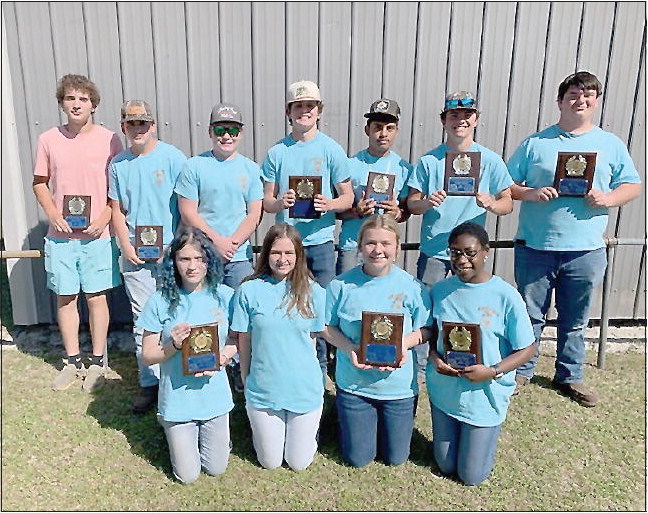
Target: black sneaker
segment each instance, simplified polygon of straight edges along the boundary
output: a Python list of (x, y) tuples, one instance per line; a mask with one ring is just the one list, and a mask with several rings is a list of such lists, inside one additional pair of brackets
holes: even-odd
[(597, 397), (594, 391), (585, 386), (583, 383), (559, 383), (554, 380), (552, 382), (553, 387), (562, 394), (565, 395), (582, 406), (587, 407), (594, 407), (597, 403)]
[(139, 387), (138, 392), (133, 404), (132, 410), (134, 414), (144, 414), (153, 408), (157, 403), (159, 385), (153, 385), (155, 386), (143, 387)]

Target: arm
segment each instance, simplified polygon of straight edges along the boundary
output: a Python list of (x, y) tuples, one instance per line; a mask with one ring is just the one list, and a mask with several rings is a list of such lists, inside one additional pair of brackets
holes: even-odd
[(314, 200), (315, 210), (322, 212), (334, 211), (335, 212), (342, 212), (351, 208), (354, 198), (351, 181), (347, 179), (347, 180), (335, 184), (335, 188), (338, 194), (338, 197), (334, 199), (327, 198), (321, 194), (316, 195)]
[(642, 185), (639, 183), (623, 183), (615, 189), (607, 193), (604, 193), (597, 189), (591, 189), (585, 197), (589, 205), (593, 207), (617, 207), (622, 206), (635, 199), (640, 195)]
[(431, 208), (438, 207), (445, 199), (447, 195), (445, 191), (441, 190), (438, 190), (426, 197), (422, 192), (414, 188), (411, 188), (407, 200), (407, 205), (408, 209), (411, 214), (423, 214)]
[(170, 342), (164, 345), (160, 344), (160, 333), (156, 333), (145, 330), (143, 335), (142, 344), (142, 361), (147, 365), (151, 365), (162, 362), (173, 356), (177, 352), (181, 349), (182, 340), (188, 336), (190, 332), (190, 326), (185, 322), (173, 327), (171, 331), (172, 338)]
[(288, 189), (281, 198), (278, 197), (279, 193), (279, 184), (275, 182), (264, 182), (264, 188), (263, 209), (269, 213), (276, 213), (288, 208), (294, 206), (296, 198), (295, 192), (291, 189)]
[(234, 356), (238, 352), (237, 343), (237, 337), (235, 332), (229, 331), (227, 339), (224, 346), (220, 351), (220, 363), (221, 367), (225, 366)]
[(405, 222), (409, 217), (409, 211), (407, 207), (407, 200), (408, 199), (404, 198), (400, 200), (394, 199), (383, 202), (378, 205), (383, 209), (385, 214), (389, 215), (394, 218), (397, 222)]
[[(514, 351), (506, 357), (498, 364), (500, 371), (505, 373), (515, 369), (529, 360), (533, 355), (535, 351), (535, 346), (532, 342), (530, 345), (522, 349)], [(463, 368), (459, 373), (473, 382), (481, 382), (486, 381), (495, 377), (495, 370), (491, 367), (480, 364)]]
[(35, 174), (33, 181), (33, 190), (37, 200), (48, 217), (51, 225), (57, 231), (65, 233), (72, 233), (72, 231), (68, 224), (62, 216), (62, 212), (58, 212), (55, 205), (48, 186), (49, 178)]
[(360, 364), (358, 362), (356, 350), (358, 346), (350, 341), (337, 327), (327, 325), (322, 333), (324, 339), (332, 345), (339, 349), (348, 353), (352, 363), (357, 368), (367, 370), (373, 369), (372, 366)]
[(110, 202), (112, 210), (112, 222), (115, 233), (119, 241), (119, 244), (124, 258), (133, 264), (138, 265), (142, 264), (145, 262), (138, 258), (134, 247), (131, 243), (125, 215), (121, 207), (121, 202), (113, 199)]
[(546, 202), (558, 197), (558, 193), (554, 187), (544, 187), (536, 189), (537, 188), (528, 187), (516, 181), (511, 187), (512, 198), (515, 200), (541, 202)]
[(180, 211), (182, 222), (186, 225), (198, 228), (206, 233), (212, 240), (220, 256), (226, 259), (231, 259), (236, 249), (231, 240), (221, 236), (211, 228), (197, 212), (198, 206), (198, 201), (188, 199), (182, 196), (178, 195), (178, 206)]
[(85, 229), (81, 232), (95, 237), (99, 237), (103, 232), (108, 224), (110, 223), (112, 214), (112, 208), (108, 202), (97, 218), (91, 221), (90, 225)]
[(238, 332), (238, 342), (237, 344), (239, 356), (241, 379), (244, 385), (250, 370), (251, 354), (251, 338), (249, 332)]
[(482, 193), (478, 192), (476, 195), (476, 199), (477, 205), (496, 215), (505, 215), (511, 213), (513, 209), (513, 205), (512, 194), (510, 188), (507, 188), (494, 195), (487, 193)]
[(247, 202), (247, 214), (246, 216), (232, 236), (231, 239), (237, 248), (249, 238), (258, 225), (261, 217), (262, 204), (262, 200)]

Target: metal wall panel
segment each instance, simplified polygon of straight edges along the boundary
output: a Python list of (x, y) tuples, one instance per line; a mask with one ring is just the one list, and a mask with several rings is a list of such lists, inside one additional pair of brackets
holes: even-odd
[[(286, 85), (298, 79), (318, 81), (325, 104), (320, 128), (353, 154), (366, 146), (363, 114), (378, 96), (394, 97), (402, 107), (401, 130), (394, 150), (413, 163), (444, 139), (438, 116), (446, 92), (465, 88), (477, 94), (482, 114), (476, 140), (507, 158), (524, 138), (558, 120), (555, 96), (558, 83), (576, 69), (592, 70), (604, 83), (599, 122), (630, 145), (631, 156), (645, 179), (645, 5), (640, 2), (584, 2), (105, 2), (2, 2), (16, 126), (19, 137), (17, 150), (25, 196), (24, 218), (30, 228), (23, 247), (41, 249), (47, 219), (35, 201), (30, 186), (37, 135), (64, 120), (53, 98), (56, 81), (67, 72), (87, 74), (99, 87), (103, 98), (94, 121), (119, 132), (119, 106), (124, 99), (142, 98), (150, 102), (157, 114), (160, 138), (179, 147), (190, 156), (209, 149), (208, 118), (213, 105), (223, 100), (240, 104), (246, 125), (240, 152), (261, 164), (267, 150), (289, 130), (284, 111)], [(637, 247), (618, 247), (611, 305), (611, 317), (645, 317), (645, 251)], [(608, 235), (637, 238), (645, 236), (645, 191), (640, 199), (612, 213)], [(493, 239), (511, 239), (516, 232), (518, 204), (512, 214), (498, 218), (488, 215), (487, 227)], [(512, 282), (512, 250), (499, 250), (494, 261), (496, 273)], [(19, 272), (29, 274), (39, 290), (45, 288), (42, 260), (30, 260)], [(36, 294), (39, 322), (54, 321), (51, 296)], [(419, 242), (420, 216), (413, 216), (404, 227), (406, 242)], [(258, 245), (275, 216), (266, 215), (252, 240)], [(415, 273), (416, 250), (402, 260), (407, 270)], [(592, 316), (598, 316), (598, 298)]]

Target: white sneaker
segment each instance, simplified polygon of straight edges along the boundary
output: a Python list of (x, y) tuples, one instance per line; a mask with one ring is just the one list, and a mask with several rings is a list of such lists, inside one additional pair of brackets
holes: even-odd
[(91, 364), (87, 370), (85, 378), (82, 385), (82, 388), (85, 392), (90, 393), (96, 390), (102, 386), (105, 382), (105, 372), (103, 367), (95, 364)]

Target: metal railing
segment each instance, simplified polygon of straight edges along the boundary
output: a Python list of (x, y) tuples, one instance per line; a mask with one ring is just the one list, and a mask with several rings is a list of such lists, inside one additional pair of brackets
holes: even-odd
[[(609, 320), (609, 298), (614, 269), (615, 252), (617, 246), (625, 245), (646, 246), (646, 238), (605, 238), (607, 258), (607, 265), (602, 287), (600, 329), (598, 346), (597, 367), (603, 369), (605, 365), (605, 357)], [(17, 258), (39, 258), (43, 256), (40, 250), (3, 251), (0, 251), (0, 258), (4, 259)], [(511, 240), (501, 240), (499, 241), (490, 241), (490, 248), (513, 248), (515, 243)], [(401, 247), (402, 251), (418, 250), (420, 243), (401, 243)], [(253, 248), (254, 253), (259, 253), (261, 246), (255, 245)]]

